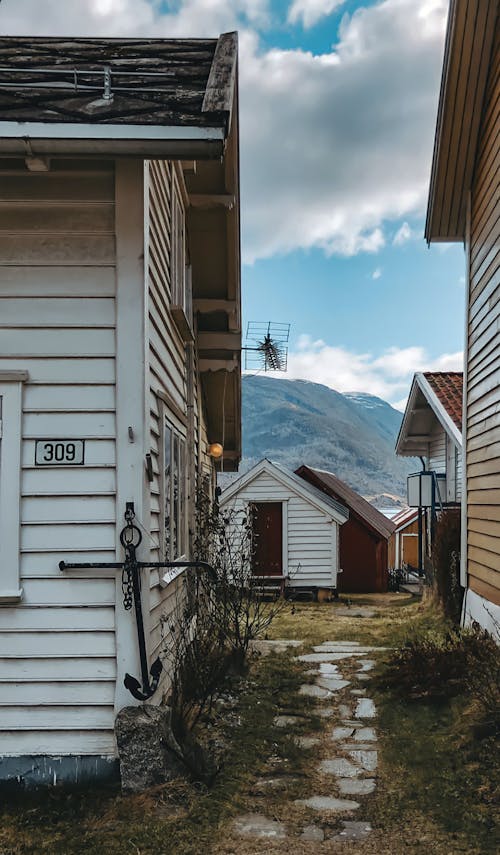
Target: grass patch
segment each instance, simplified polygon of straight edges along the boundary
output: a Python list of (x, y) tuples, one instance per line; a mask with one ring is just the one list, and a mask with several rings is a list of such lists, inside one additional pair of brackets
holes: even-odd
[[(437, 604), (403, 593), (379, 595), (349, 595), (350, 606), (346, 604), (347, 597), (330, 603), (291, 603), (276, 619), (268, 632), (269, 638), (285, 638), (300, 639), (310, 645), (316, 645), (328, 640), (355, 640), (362, 644), (392, 647), (401, 644), (415, 633), (442, 626), (442, 617)], [(361, 617), (356, 614), (360, 607), (372, 613), (371, 617)]]
[(381, 738), (381, 777), (377, 791), (368, 806), (368, 813), (373, 825), (387, 831), (412, 822), (412, 816), (423, 816), (450, 839), (448, 852), (470, 851), (493, 854), (497, 852), (498, 841), (495, 837), (495, 790), (498, 794), (498, 747), (492, 737), (479, 741), (473, 738), (467, 722), (467, 707), (463, 698), (454, 698), (450, 703), (438, 704), (405, 702), (387, 692), (376, 697)]
[(232, 686), (237, 702), (230, 715), (216, 723), (208, 720), (205, 725), (214, 729), (230, 743), (225, 764), (211, 789), (179, 781), (151, 790), (140, 796), (124, 797), (112, 789), (75, 790), (59, 789), (22, 794), (3, 804), (0, 810), (0, 852), (4, 855), (33, 855), (46, 852), (52, 855), (115, 855), (129, 853), (164, 855), (175, 852), (184, 855), (195, 855), (211, 849), (224, 823), (234, 814), (248, 808), (248, 793), (258, 774), (269, 769), (270, 774), (293, 770), (300, 775), (306, 760), (285, 729), (273, 727), (274, 716), (290, 712), (304, 716), (304, 726), (297, 725), (294, 732), (320, 725), (314, 718), (314, 701), (297, 693), (303, 674), (302, 667), (285, 656), (269, 655), (253, 665), (246, 680)]

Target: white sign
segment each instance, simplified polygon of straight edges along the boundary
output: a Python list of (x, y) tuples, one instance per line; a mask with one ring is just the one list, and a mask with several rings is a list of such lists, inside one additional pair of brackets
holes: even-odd
[(41, 439), (36, 441), (35, 446), (35, 465), (40, 466), (65, 466), (84, 465), (85, 441), (80, 439)]

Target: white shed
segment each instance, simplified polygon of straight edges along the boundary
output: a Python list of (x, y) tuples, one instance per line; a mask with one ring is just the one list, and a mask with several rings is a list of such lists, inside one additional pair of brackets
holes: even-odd
[(339, 527), (349, 519), (349, 512), (345, 507), (299, 477), (267, 459), (263, 459), (251, 469), (224, 489), (220, 498), (221, 508), (251, 507), (253, 514), (254, 536), (256, 544), (253, 565), (254, 575), (286, 581), (287, 587), (317, 591), (321, 589), (336, 589), (339, 566)]
[[(164, 623), (173, 601), (181, 570), (167, 575), (151, 562), (189, 561), (198, 485), (207, 482), (215, 489), (215, 472), (209, 444), (224, 442), (224, 469), (237, 468), (240, 448), (240, 335), (238, 116), (236, 88), (237, 39), (234, 33), (206, 40), (0, 39), (0, 428), (0, 656), (0, 778), (33, 783), (111, 774), (116, 768), (115, 716), (123, 707), (141, 702), (160, 703), (168, 684), (168, 673), (158, 671)], [(140, 532), (141, 588), (133, 606), (143, 615), (143, 646), (127, 583), (122, 590), (123, 550), (120, 538), (126, 508), (132, 505)], [(133, 693), (133, 678), (139, 678), (140, 691)]]

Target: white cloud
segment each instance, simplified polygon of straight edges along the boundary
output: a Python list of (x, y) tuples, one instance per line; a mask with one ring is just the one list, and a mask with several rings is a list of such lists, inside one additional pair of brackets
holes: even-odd
[(408, 242), (414, 235), (414, 234), (408, 223), (405, 221), (398, 230), (395, 235), (393, 239), (393, 245), (400, 246)]
[(293, 24), (297, 24), (300, 20), (305, 28), (309, 28), (315, 25), (320, 19), (329, 15), (338, 7), (344, 4), (345, 0), (293, 0), (288, 13), (288, 21)]
[(287, 376), (291, 379), (303, 379), (321, 383), (341, 392), (367, 392), (378, 396), (400, 408), (407, 401), (403, 396), (408, 394), (414, 372), (422, 371), (442, 371), (461, 370), (463, 365), (463, 354), (459, 352), (450, 354), (445, 353), (432, 358), (422, 346), (411, 346), (406, 348), (392, 347), (375, 356), (368, 352), (361, 353), (329, 345), (322, 340), (314, 340), (306, 335), (301, 335), (295, 350), (289, 353)]
[(297, 248), (321, 247), (325, 252), (349, 255), (382, 248), (385, 222), (422, 215), (426, 207), (447, 1), (430, 4), (424, 0), (384, 0), (343, 19), (337, 44), (328, 52), (318, 56), (306, 51), (274, 49), (261, 53), (256, 43), (242, 55), (241, 73), (244, 258), (248, 261)]
[[(238, 27), (240, 34), (240, 80), (243, 254), (247, 262), (300, 248), (320, 247), (327, 254), (353, 255), (362, 252), (377, 253), (385, 244), (385, 222), (422, 214), (426, 203), (447, 0), (382, 0), (343, 18), (336, 45), (320, 56), (304, 50), (263, 49), (259, 34), (271, 23), (271, 0), (172, 0), (166, 4), (156, 0), (46, 0), (40, 15), (40, 0), (4, 0), (0, 5), (0, 30), (6, 34), (151, 36), (156, 37), (211, 36)], [(326, 10), (332, 2), (295, 0), (290, 9)]]
[(381, 268), (377, 268), (373, 271), (372, 275), (372, 279), (377, 280), (382, 277), (382, 272)]

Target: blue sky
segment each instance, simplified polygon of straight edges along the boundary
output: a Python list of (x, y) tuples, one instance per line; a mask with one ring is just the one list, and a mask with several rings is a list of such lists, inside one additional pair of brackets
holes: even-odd
[(39, 0), (4, 0), (0, 5), (0, 28), (4, 34), (180, 37), (187, 36), (211, 37), (238, 28), (240, 40), (240, 136), (244, 319), (291, 322), (289, 376), (321, 382), (340, 390), (372, 392), (402, 407), (415, 370), (461, 368), (464, 301), (464, 259), (462, 246), (426, 248), (423, 235), (448, 1), (440, 0), (156, 0), (44, 0), (42, 17)]

